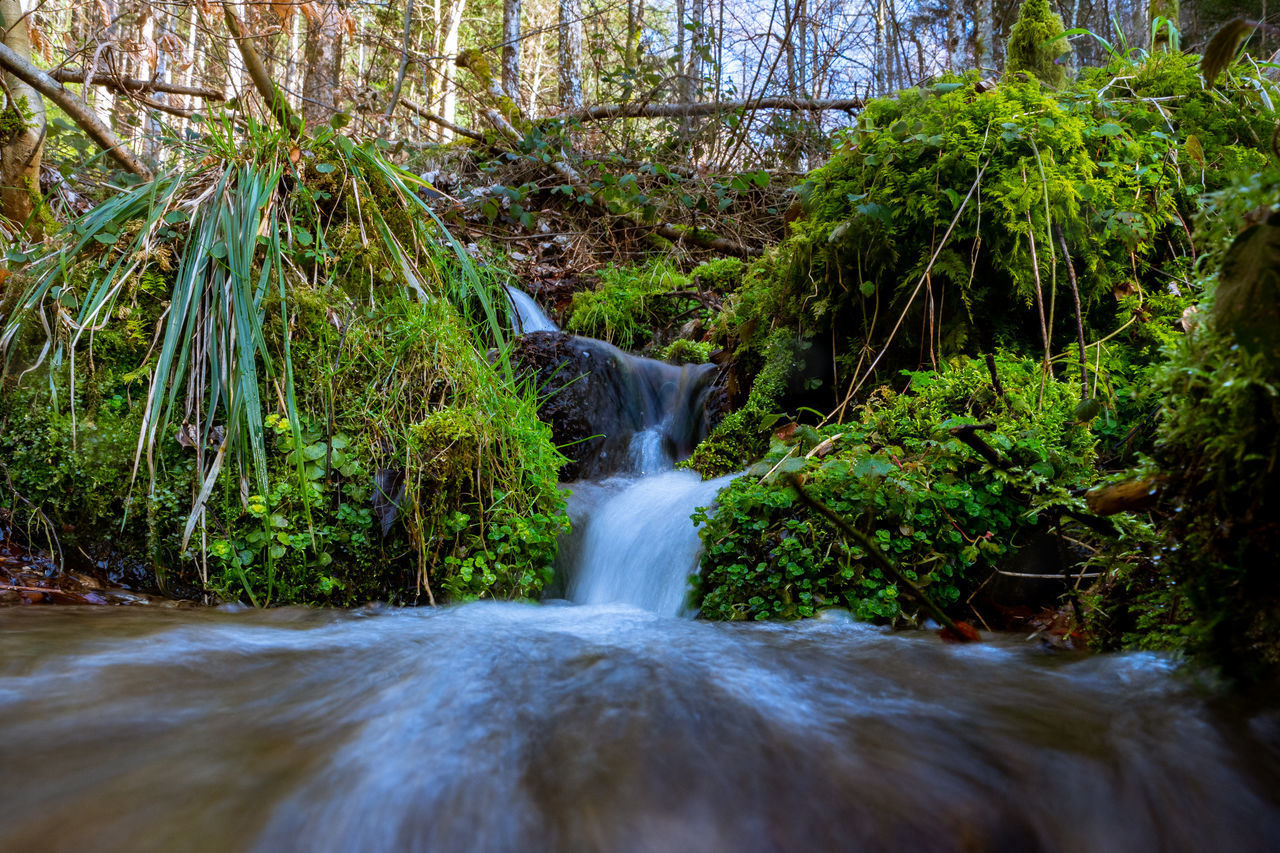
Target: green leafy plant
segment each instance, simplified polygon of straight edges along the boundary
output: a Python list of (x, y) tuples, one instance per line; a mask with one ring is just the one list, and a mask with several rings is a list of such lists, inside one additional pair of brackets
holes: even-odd
[[(1060, 508), (1076, 505), (1065, 489), (1088, 482), (1093, 438), (1071, 415), (1080, 391), (1072, 382), (1048, 382), (1041, 410), (1030, 404), (1040, 392), (1041, 373), (1033, 360), (997, 359), (1005, 394), (996, 392), (984, 363), (961, 359), (936, 372), (913, 372), (905, 394), (882, 389), (847, 422), (838, 426), (794, 428), (785, 438), (775, 436), (765, 457), (719, 494), (714, 512), (699, 512), (705, 549), (694, 595), (705, 617), (717, 619), (768, 619), (812, 616), (823, 607), (847, 607), (857, 618), (893, 622), (916, 619), (918, 604), (904, 601), (896, 584), (855, 544), (845, 545), (832, 524), (803, 505), (782, 475), (802, 477), (806, 490), (872, 539), (887, 556), (941, 606), (955, 605), (980, 584), (1017, 536)], [(988, 464), (952, 434), (951, 428), (981, 422), (994, 424), (988, 443), (1014, 465), (1013, 473)]]

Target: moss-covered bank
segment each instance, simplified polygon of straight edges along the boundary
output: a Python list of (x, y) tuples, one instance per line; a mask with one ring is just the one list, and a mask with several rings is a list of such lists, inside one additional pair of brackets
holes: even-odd
[(66, 554), (108, 542), (117, 552), (148, 560), (169, 592), (268, 603), (535, 597), (551, 573), (556, 536), (567, 524), (555, 477), (562, 460), (537, 416), (534, 389), (518, 384), (505, 363), (501, 298), (494, 276), (476, 268), (412, 195), (411, 178), (386, 164), (375, 150), (324, 134), (301, 159), (278, 136), (242, 152), (212, 129), (208, 142), (221, 161), (122, 194), (71, 225), (7, 292), (7, 373), (0, 409), (1, 506), (15, 528), (38, 542), (56, 536)]

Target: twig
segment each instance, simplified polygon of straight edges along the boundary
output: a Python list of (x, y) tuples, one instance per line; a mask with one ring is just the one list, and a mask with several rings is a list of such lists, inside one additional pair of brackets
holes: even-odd
[(226, 99), (224, 93), (217, 89), (179, 85), (167, 82), (116, 76), (89, 76), (87, 69), (54, 69), (47, 72), (56, 82), (100, 86), (128, 93), (153, 92), (191, 96), (209, 100), (222, 101)]
[(996, 569), (996, 574), (1003, 576), (1034, 579), (1048, 579), (1057, 580), (1063, 582), (1069, 582), (1074, 579), (1087, 578), (1095, 578), (1103, 576), (1108, 573), (1103, 572), (1087, 573), (1081, 573), (1077, 575), (1057, 574), (1045, 574), (1013, 572)]
[(403, 46), (400, 64), (390, 100), (385, 112), (384, 118), (390, 121), (401, 95), (402, 88), (410, 62), (408, 53), (412, 34), (412, 22), (414, 6), (414, 0), (407, 0), (403, 36)]
[(1052, 376), (1051, 355), (1051, 350), (1048, 325), (1046, 320), (1044, 299), (1039, 270), (1036, 245), (1032, 220), (1028, 210), (1027, 219), (1029, 228), (1028, 236), (1036, 298), (1044, 348), (1043, 370), (1040, 397), (1037, 406), (1043, 403), (1044, 378)]
[(462, 136), (481, 142), (486, 141), (484, 135), (477, 131), (460, 126), (428, 110), (414, 101), (406, 97), (401, 97), (398, 103), (423, 118)]
[(856, 376), (842, 403), (825, 420), (829, 420), (838, 411), (843, 411), (848, 402), (853, 398), (873, 373), (895, 338), (909, 309), (932, 270), (934, 265), (970, 200), (978, 188), (991, 158), (989, 157), (979, 170), (968, 192), (956, 212), (938, 244), (908, 301), (884, 345), (860, 379)]
[(1065, 258), (1069, 281), (1074, 299), (1077, 322), (1078, 339), (1080, 351), (1081, 389), (1082, 399), (1086, 400), (1090, 397), (1088, 391), (1087, 360), (1081, 302), (1078, 289), (1076, 274), (1063, 231), (1060, 226), (1055, 226), (1056, 233)]
[(629, 103), (591, 106), (579, 111), (559, 114), (553, 118), (564, 120), (588, 121), (625, 118), (675, 118), (694, 117), (741, 111), (770, 110), (846, 111), (861, 109), (865, 103), (862, 98), (814, 99), (786, 97), (761, 97), (753, 99), (730, 101), (715, 101), (671, 104)]
[(794, 474), (786, 474), (785, 478), (802, 502), (829, 520), (844, 534), (858, 543), (878, 566), (910, 590), (919, 601), (935, 618), (938, 622), (953, 633), (959, 642), (971, 642), (969, 634), (962, 629), (913, 581), (886, 557), (869, 537), (854, 528), (831, 509), (808, 493)]
[(985, 359), (992, 381), (994, 390), (1000, 398), (1004, 398), (1005, 394), (998, 372), (994, 356), (991, 352), (986, 352)]

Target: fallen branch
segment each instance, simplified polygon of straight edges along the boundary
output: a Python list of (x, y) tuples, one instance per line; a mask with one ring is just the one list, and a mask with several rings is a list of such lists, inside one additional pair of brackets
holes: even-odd
[(1086, 492), (1084, 501), (1095, 515), (1106, 516), (1124, 512), (1141, 512), (1151, 509), (1157, 502), (1162, 482), (1160, 478), (1153, 476), (1135, 480), (1101, 486)]
[[(225, 94), (220, 90), (182, 85), (159, 81), (114, 76), (104, 77), (95, 75), (90, 81), (91, 85), (100, 86), (129, 94), (142, 93), (158, 93), (182, 95), (202, 98), (208, 100), (225, 101)], [(86, 69), (55, 69), (48, 72), (49, 76), (60, 83), (84, 84), (86, 79)]]
[(793, 110), (802, 111), (859, 110), (866, 102), (860, 98), (826, 99), (800, 99), (788, 97), (763, 97), (747, 100), (669, 104), (629, 103), (625, 104), (598, 105), (553, 117), (568, 120), (589, 121), (624, 118), (643, 118), (692, 117), (744, 111), (765, 110)]
[(760, 248), (747, 246), (732, 240), (701, 229), (669, 223), (662, 223), (653, 228), (658, 235), (676, 243), (691, 243), (702, 248), (716, 251), (722, 254), (745, 258), (755, 257), (763, 253)]
[(0, 42), (0, 67), (27, 83), (62, 109), (96, 143), (128, 171), (146, 180), (153, 179), (153, 173), (123, 141), (78, 97), (45, 72), (29, 62), (6, 45)]
[(874, 562), (885, 572), (911, 591), (920, 602), (948, 632), (948, 638), (964, 643), (979, 639), (972, 627), (954, 621), (914, 582), (883, 554), (872, 539), (854, 528), (830, 508), (810, 495), (803, 487), (799, 479), (792, 473), (786, 476), (789, 484), (803, 503), (829, 520), (847, 537), (857, 542)]
[(456, 134), (481, 142), (485, 141), (484, 135), (479, 132), (456, 124), (428, 110), (423, 106), (408, 98), (401, 96), (399, 104), (421, 117), (433, 123), (452, 131)]

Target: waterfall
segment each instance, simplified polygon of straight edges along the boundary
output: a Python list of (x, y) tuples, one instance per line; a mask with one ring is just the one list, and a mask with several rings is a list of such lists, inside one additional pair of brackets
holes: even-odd
[(586, 604), (623, 603), (666, 616), (687, 615), (689, 578), (695, 572), (702, 544), (690, 517), (696, 508), (709, 505), (730, 476), (704, 482), (695, 472), (675, 470), (676, 463), (689, 455), (706, 432), (705, 399), (715, 368), (708, 364), (681, 367), (626, 354), (603, 342), (582, 340), (592, 351), (600, 375), (592, 378), (604, 387), (593, 396), (597, 407), (595, 423), (604, 433), (595, 458), (582, 466), (587, 478), (570, 485), (569, 509), (574, 531), (562, 540), (561, 570), (567, 581), (566, 594), (571, 601)]
[(558, 331), (558, 327), (549, 318), (532, 297), (520, 290), (506, 284), (504, 288), (512, 310), (514, 331), (518, 334), (525, 334), (542, 331)]
[(671, 470), (639, 477), (616, 477), (602, 483), (576, 486), (571, 509), (577, 529), (566, 594), (570, 600), (585, 604), (623, 603), (666, 616), (686, 615), (691, 612), (687, 603), (689, 579), (696, 568), (702, 545), (690, 516), (697, 507), (710, 505), (732, 476), (705, 481), (692, 471)]

